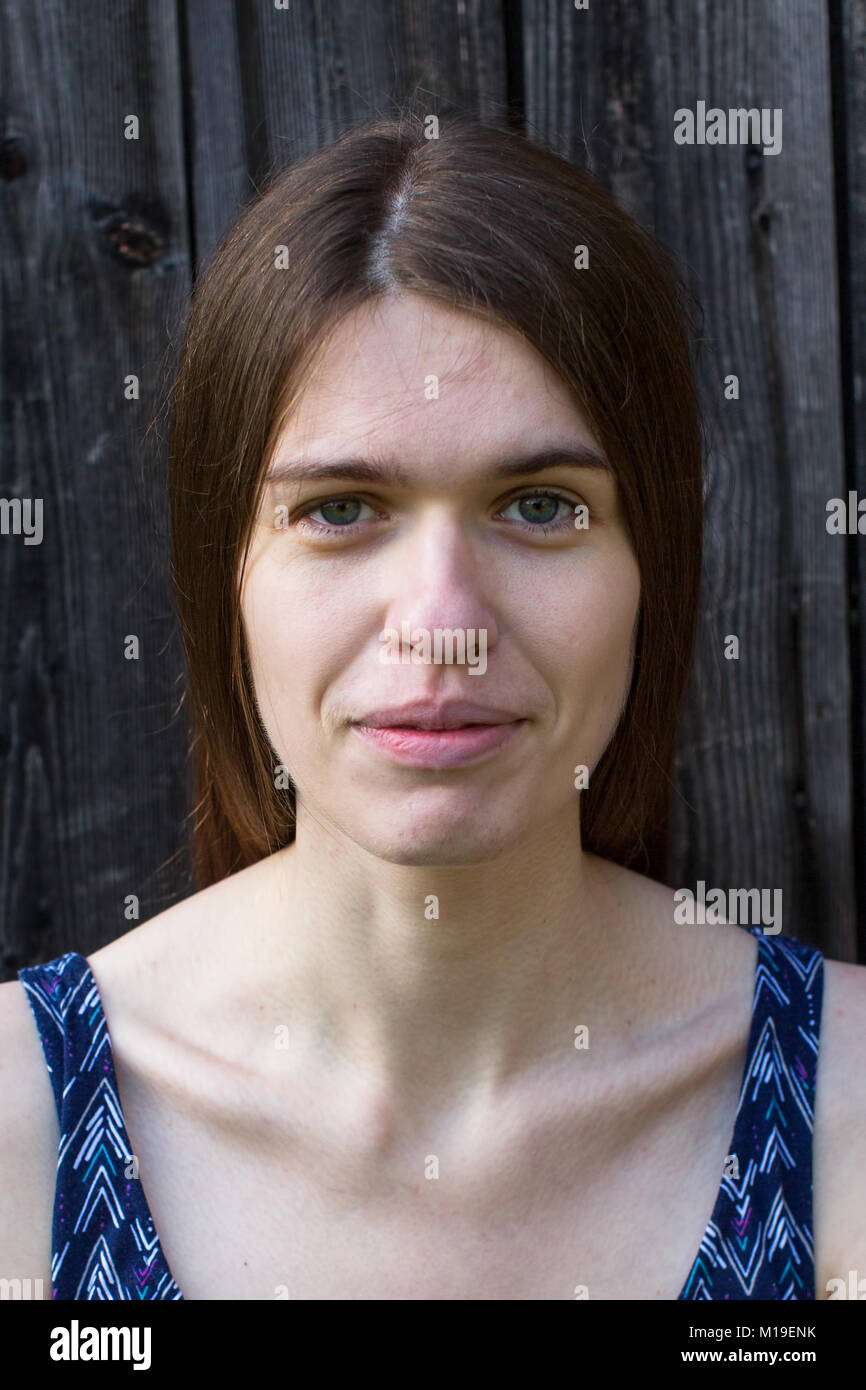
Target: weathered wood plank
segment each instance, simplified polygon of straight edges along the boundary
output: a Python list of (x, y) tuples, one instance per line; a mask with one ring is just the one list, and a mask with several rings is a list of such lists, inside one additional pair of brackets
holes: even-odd
[[(838, 153), (836, 189), (840, 255), (840, 302), (843, 312), (841, 360), (843, 375), (848, 486), (862, 499), (866, 497), (866, 278), (866, 0), (834, 0), (829, 9), (833, 23), (831, 53)], [(866, 706), (866, 540), (859, 534), (848, 538), (849, 589), (852, 623), (852, 735), (854, 802), (853, 830), (858, 877), (859, 959), (866, 964)]]
[[(0, 556), (8, 604), (0, 651), (3, 691), (0, 730), (6, 760), (2, 860), (3, 977), (21, 964), (72, 949), (91, 951), (135, 922), (123, 916), (125, 897), (135, 893), (145, 918), (188, 889), (183, 841), (184, 742), (181, 719), (173, 717), (182, 663), (167, 585), (163, 433), (145, 431), (162, 397), (195, 264), (200, 264), (267, 173), (333, 137), (346, 124), (428, 88), (434, 113), (461, 106), (495, 118), (505, 94), (501, 13), (494, 3), (367, 7), (356, 3), (278, 11), (268, 0), (246, 5), (158, 0), (146, 7), (83, 5), (72, 15), (56, 0), (35, 10), (17, 0), (1, 12), (8, 72), (3, 249), (3, 470), (0, 484), (7, 495), (43, 498), (46, 536), (39, 547), (5, 536)], [(140, 376), (140, 400), (124, 400), (123, 381), (130, 372)], [(124, 639), (132, 632), (142, 643), (139, 663), (124, 659)], [(138, 141), (124, 140), (124, 119), (133, 113), (141, 122)]]
[[(74, 949), (87, 953), (135, 924), (123, 914), (126, 895), (137, 895), (143, 920), (176, 894), (184, 865), (160, 876), (157, 868), (176, 850), (181, 838), (183, 749), (180, 720), (171, 721), (181, 666), (165, 577), (162, 463), (142, 438), (157, 397), (168, 331), (190, 292), (175, 0), (142, 5), (9, 1), (0, 10), (4, 57), (5, 173), (0, 249), (3, 283), (1, 496), (43, 499), (42, 544), (25, 546), (21, 536), (0, 535), (4, 596), (0, 643), (3, 824), (0, 842), (0, 938), (4, 978), (21, 965)], [(125, 399), (125, 379), (132, 373), (140, 379), (140, 399)], [(139, 660), (124, 658), (129, 634), (140, 639)], [(123, 138), (128, 116), (139, 117), (139, 139)]]
[[(855, 941), (849, 663), (844, 539), (826, 534), (826, 500), (844, 492), (827, 22), (823, 8), (805, 0), (717, 5), (705, 0), (614, 0), (582, 10), (541, 0), (524, 0), (528, 128), (592, 171), (676, 255), (707, 313), (698, 367), (710, 440), (703, 614), (695, 671), (679, 744), (671, 882), (783, 889), (783, 931), (822, 945), (832, 957), (853, 958)], [(781, 153), (768, 155), (737, 145), (676, 145), (674, 112), (706, 106), (783, 109)], [(740, 636), (740, 661), (724, 659), (724, 638), (729, 632)], [(740, 377), (740, 399), (724, 400), (723, 381), (728, 372)]]
[[(0, 876), (2, 973), (68, 949), (92, 950), (135, 923), (123, 917), (124, 896), (136, 893), (146, 918), (184, 890), (184, 855), (163, 875), (155, 870), (183, 844), (183, 732), (173, 711), (182, 663), (167, 589), (162, 436), (145, 435), (191, 283), (191, 255), (200, 264), (265, 176), (331, 139), (348, 124), (417, 95), (437, 114), (463, 108), (504, 123), (506, 95), (525, 89), (529, 127), (597, 175), (681, 260), (707, 311), (699, 367), (710, 438), (704, 610), (695, 674), (680, 741), (671, 882), (783, 888), (786, 930), (852, 959), (855, 903), (845, 539), (826, 534), (825, 501), (847, 491), (840, 421), (846, 386), (858, 484), (866, 496), (862, 383), (866, 142), (863, 103), (864, 0), (841, 0), (851, 222), (850, 380), (840, 386), (827, 22), (809, 0), (732, 4), (610, 0), (583, 12), (544, 0), (523, 0), (524, 68), (508, 71), (515, 13), (492, 1), (312, 6), (156, 0), (146, 7), (79, 5), (74, 16), (57, 0), (33, 7), (10, 0), (0, 13), (6, 63), (0, 391), (3, 397), (0, 496), (44, 499), (44, 539), (38, 547), (0, 536), (0, 570), (7, 600), (0, 632), (0, 744), (5, 770)], [(725, 146), (676, 146), (673, 111), (698, 102), (783, 109), (783, 152), (776, 157)], [(740, 400), (725, 401), (721, 383), (729, 371), (740, 375)], [(723, 659), (723, 638), (740, 635), (740, 662)], [(123, 118), (139, 115), (140, 140), (123, 140)], [(140, 636), (141, 660), (124, 660), (126, 634)], [(140, 376), (141, 400), (123, 399), (127, 374)], [(866, 654), (857, 635), (858, 688), (866, 690)]]
[(397, 0), (371, 6), (362, 0), (338, 0), (325, 6), (292, 5), (279, 10), (268, 0), (237, 6), (222, 0), (188, 0), (185, 41), (188, 57), (186, 94), (190, 112), (196, 243), (199, 261), (207, 257), (241, 206), (254, 196), (267, 176), (329, 142), (350, 124), (389, 110), (394, 102), (428, 98), (433, 115), (460, 108), (502, 122), (506, 95), (504, 36), (501, 6), (494, 0), (405, 4)]

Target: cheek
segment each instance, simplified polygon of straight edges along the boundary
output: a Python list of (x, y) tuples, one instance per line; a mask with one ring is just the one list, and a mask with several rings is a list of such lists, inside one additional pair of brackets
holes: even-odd
[(593, 654), (593, 660), (600, 668), (599, 674), (607, 673), (607, 681), (617, 689), (630, 675), (634, 653), (634, 646), (640, 597), (640, 587), (636, 575), (632, 583), (631, 577), (624, 576), (607, 584), (587, 620), (588, 643)]
[(549, 668), (551, 650), (556, 653), (554, 661), (564, 716), (568, 725), (581, 724), (587, 734), (606, 738), (612, 731), (630, 687), (641, 582), (635, 561), (630, 554), (615, 563), (601, 564), (585, 571), (569, 595), (560, 593), (555, 605), (546, 609), (551, 620), (547, 638), (536, 629), (548, 651), (536, 647), (541, 670)]
[(274, 746), (281, 750), (310, 738), (309, 722), (317, 723), (318, 700), (351, 657), (353, 629), (345, 594), (336, 585), (298, 583), (299, 576), (290, 576), (266, 554), (248, 575), (241, 598), (241, 613), (253, 685), (261, 717)]
[(306, 670), (315, 653), (315, 645), (310, 625), (302, 621), (300, 604), (287, 602), (287, 586), (278, 584), (268, 564), (262, 560), (248, 575), (241, 598), (241, 610), (246, 648), (249, 659), (253, 687), (260, 715), (270, 738), (276, 748), (281, 750), (286, 720), (285, 711), (290, 699), (297, 715), (297, 696), (303, 684), (297, 677)]
[(618, 670), (622, 664), (628, 662), (640, 597), (640, 578), (636, 563), (630, 552), (624, 555), (617, 553), (589, 564), (566, 585), (558, 584), (555, 594), (548, 591), (545, 607), (553, 615), (556, 629), (579, 664), (610, 666)]

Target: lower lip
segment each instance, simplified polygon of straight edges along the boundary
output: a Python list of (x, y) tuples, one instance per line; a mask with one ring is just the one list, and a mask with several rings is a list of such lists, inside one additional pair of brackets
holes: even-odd
[(351, 726), (359, 736), (379, 749), (395, 762), (418, 767), (434, 768), (462, 766), (505, 746), (516, 738), (526, 721), (522, 719), (505, 724), (481, 725), (449, 730), (429, 730), (401, 727), (380, 728), (356, 724)]

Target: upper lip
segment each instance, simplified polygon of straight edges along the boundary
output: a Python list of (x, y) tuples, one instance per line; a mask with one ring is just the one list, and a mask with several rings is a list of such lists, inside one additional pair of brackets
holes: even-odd
[(524, 717), (512, 711), (465, 701), (419, 701), (398, 706), (377, 709), (351, 721), (369, 727), (410, 727), (426, 729), (452, 729), (471, 723), (492, 725), (514, 722)]

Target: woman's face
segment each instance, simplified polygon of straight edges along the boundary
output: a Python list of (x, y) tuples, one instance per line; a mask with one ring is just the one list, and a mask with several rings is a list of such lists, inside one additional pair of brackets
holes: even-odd
[[(535, 350), (516, 336), (424, 298), (412, 295), (367, 303), (340, 322), (275, 449), (249, 553), (240, 602), (258, 707), (270, 740), (297, 787), (298, 833), (303, 837), (305, 809), (375, 856), (400, 864), (460, 865), (483, 861), (558, 827), (578, 836), (576, 766), (593, 769), (611, 738), (628, 691), (641, 584), (613, 476), (608, 469), (565, 462), (567, 456), (600, 449), (560, 379)], [(395, 724), (439, 724), (440, 731), (394, 731)], [(443, 723), (489, 726), (442, 733)], [(549, 460), (536, 472), (529, 461), (549, 452)], [(402, 709), (423, 700), (426, 711)]]

